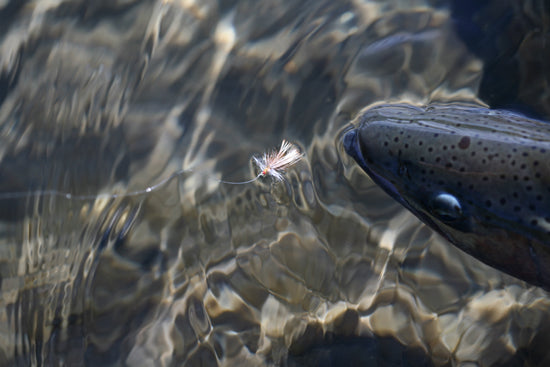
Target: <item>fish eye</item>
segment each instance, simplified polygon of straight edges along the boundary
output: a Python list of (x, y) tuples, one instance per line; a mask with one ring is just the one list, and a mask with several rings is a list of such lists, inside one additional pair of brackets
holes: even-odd
[(456, 197), (450, 194), (446, 193), (441, 193), (436, 195), (431, 202), (431, 213), (442, 221), (445, 222), (450, 222), (455, 221), (463, 217), (463, 211), (459, 201)]

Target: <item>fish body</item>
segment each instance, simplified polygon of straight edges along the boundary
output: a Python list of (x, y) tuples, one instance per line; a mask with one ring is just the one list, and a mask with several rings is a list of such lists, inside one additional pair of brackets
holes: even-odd
[(419, 218), (461, 249), (489, 265), (525, 281), (550, 290), (550, 124), (528, 118), (511, 112), (464, 105), (433, 105), (422, 107), (403, 104), (377, 105), (362, 111), (354, 122), (354, 127), (343, 136), (345, 149), (377, 184)]

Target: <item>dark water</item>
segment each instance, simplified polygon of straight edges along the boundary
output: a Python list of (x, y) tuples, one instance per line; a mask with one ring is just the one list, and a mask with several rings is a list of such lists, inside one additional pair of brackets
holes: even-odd
[[(342, 150), (341, 133), (360, 109), (374, 102), (477, 101), (486, 63), (457, 29), (452, 4), (442, 1), (270, 1), (57, 1), (0, 2), (0, 188), (3, 193), (32, 193), (2, 197), (0, 204), (0, 365), (94, 366), (267, 365), (478, 366), (538, 366), (549, 361), (550, 301), (547, 294), (479, 263), (442, 240), (376, 187)], [(307, 157), (286, 172), (286, 181), (276, 183), (267, 178), (245, 185), (226, 185), (215, 180), (247, 180), (257, 174), (250, 157), (277, 146), (283, 138), (295, 142)], [(124, 197), (124, 193), (145, 189), (183, 168), (191, 169), (150, 193)]]

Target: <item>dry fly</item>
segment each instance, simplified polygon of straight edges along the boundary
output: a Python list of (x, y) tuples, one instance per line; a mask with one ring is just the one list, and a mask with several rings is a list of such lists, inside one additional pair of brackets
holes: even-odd
[(284, 178), (283, 174), (285, 169), (300, 161), (303, 155), (296, 146), (285, 140), (283, 140), (278, 151), (272, 151), (268, 153), (264, 153), (262, 157), (254, 157), (254, 161), (261, 171), (258, 177), (272, 176), (276, 181), (282, 181)]
[(279, 149), (268, 152), (259, 157), (254, 156), (253, 159), (260, 171), (260, 172), (257, 176), (250, 180), (241, 182), (235, 182), (220, 180), (218, 181), (227, 184), (245, 184), (253, 182), (262, 177), (271, 176), (277, 181), (281, 181), (284, 180), (284, 173), (287, 168), (293, 165), (302, 159), (304, 155), (295, 145), (285, 140), (283, 140)]

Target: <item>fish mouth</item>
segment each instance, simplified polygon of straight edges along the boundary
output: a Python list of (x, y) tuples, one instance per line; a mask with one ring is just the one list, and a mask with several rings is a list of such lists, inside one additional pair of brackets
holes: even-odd
[(395, 185), (383, 177), (379, 175), (371, 169), (364, 158), (359, 140), (358, 128), (354, 128), (343, 135), (343, 145), (347, 154), (352, 157), (374, 182), (395, 199), (408, 208), (410, 206), (403, 199)]

